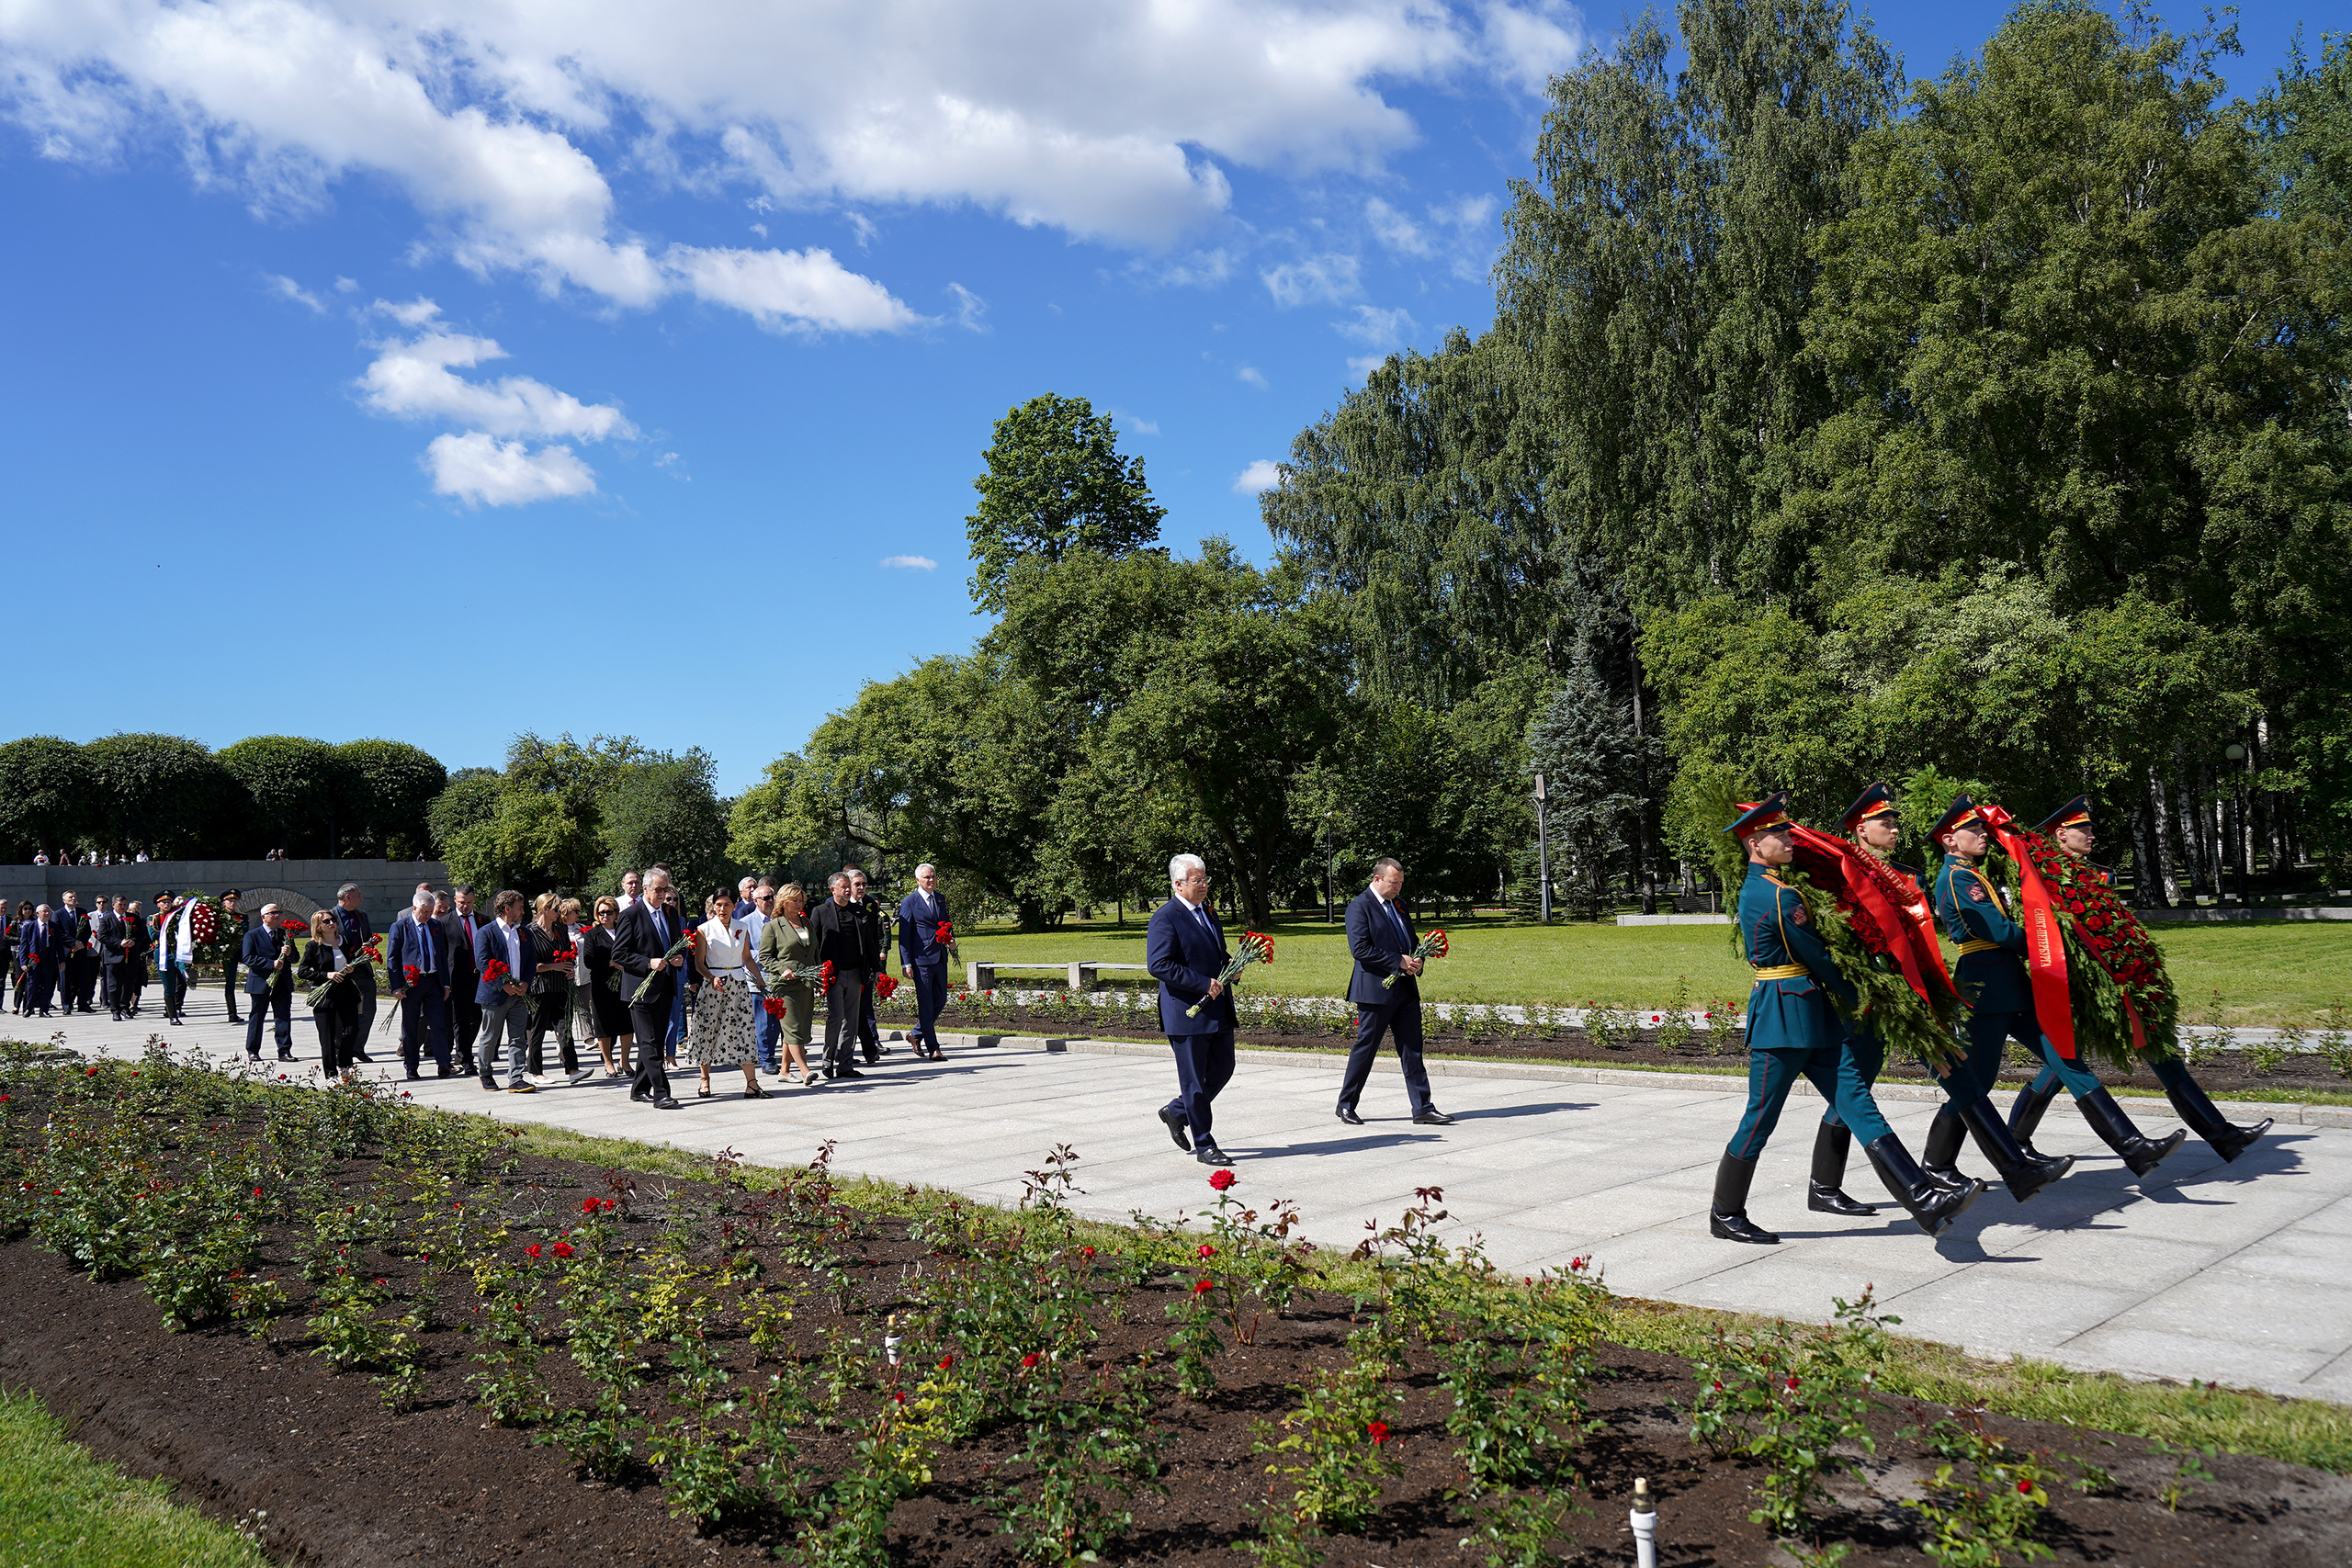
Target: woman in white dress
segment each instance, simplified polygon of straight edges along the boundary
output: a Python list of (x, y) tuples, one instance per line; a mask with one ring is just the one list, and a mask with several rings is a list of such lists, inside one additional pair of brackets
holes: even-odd
[(700, 1098), (712, 1097), (711, 1070), (714, 1066), (739, 1065), (744, 1076), (744, 1099), (767, 1098), (757, 1082), (755, 1022), (760, 989), (746, 962), (752, 953), (731, 925), (732, 891), (713, 895), (707, 901), (695, 961), (705, 981), (691, 1007), (686, 1058), (700, 1068)]

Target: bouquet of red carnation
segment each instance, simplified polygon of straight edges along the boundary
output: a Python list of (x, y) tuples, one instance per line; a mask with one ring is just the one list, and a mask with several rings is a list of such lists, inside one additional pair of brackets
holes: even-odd
[(831, 961), (828, 960), (821, 963), (818, 976), (820, 988), (829, 991), (835, 980), (835, 965)]
[(575, 947), (566, 947), (553, 951), (550, 961), (569, 963), (576, 961), (577, 954)]
[(496, 989), (502, 988), (507, 983), (515, 979), (504, 960), (493, 959), (481, 971), (481, 979), (482, 984)]
[(959, 960), (952, 921), (944, 919), (937, 922), (934, 933), (934, 942), (941, 948), (946, 951), (951, 960)]
[(782, 1019), (786, 1011), (787, 1004), (784, 998), (769, 997), (763, 999), (763, 1010), (769, 1018)]
[(899, 987), (899, 983), (894, 976), (885, 974), (877, 977), (875, 984), (876, 996), (882, 1000), (889, 1000)]
[[(690, 927), (684, 934), (668, 947), (662, 955), (662, 962), (674, 958), (698, 945), (700, 934), (698, 928)], [(633, 991), (628, 992), (627, 999), (632, 1003), (645, 992), (658, 970), (648, 974)], [(607, 978), (607, 987), (616, 992), (622, 989), (623, 970), (616, 964)]]
[(419, 985), (422, 976), (420, 968), (413, 964), (403, 965), (405, 988), (413, 990)]
[(289, 934), (299, 937), (307, 936), (311, 928), (306, 920), (296, 919), (290, 919), (281, 921), (281, 930)]
[[(1446, 957), (1450, 950), (1447, 935), (1442, 928), (1434, 930), (1421, 940), (1408, 956), (1424, 961)], [(1393, 972), (1382, 980), (1384, 988), (1394, 987), (1400, 972)]]
[[(1273, 941), (1269, 935), (1246, 930), (1237, 942), (1238, 952), (1227, 964), (1216, 978), (1229, 987), (1245, 968), (1254, 963), (1272, 963), (1273, 958)], [(1187, 1009), (1186, 1017), (1198, 1016), (1206, 999)]]

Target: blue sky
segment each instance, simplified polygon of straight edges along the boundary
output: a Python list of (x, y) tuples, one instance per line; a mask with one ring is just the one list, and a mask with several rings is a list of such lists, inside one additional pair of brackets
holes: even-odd
[[(1220, 532), (1262, 558), (1267, 542), (1244, 476), (1332, 404), (1372, 355), (1487, 321), (1498, 210), (1533, 143), (1542, 76), (1619, 18), (1544, 0), (1304, 0), (1139, 6), (1039, 0), (1012, 10), (936, 0), (567, 8), (552, 22), (529, 0), (474, 4), (29, 0), (0, 17), (0, 186), (12, 242), (0, 250), (0, 466), (20, 671), (0, 696), (0, 736), (160, 728), (220, 745), (258, 731), (412, 739), (456, 765), (497, 763), (513, 731), (632, 734), (652, 746), (710, 750), (731, 793), (869, 681), (972, 641), (962, 524), (993, 418), (1037, 391), (1085, 396), (1118, 415), (1182, 547)], [(1880, 24), (1916, 76), (1981, 43), (2006, 6), (1903, 7)], [(2251, 93), (2278, 66), (2297, 17), (2330, 15), (2301, 1), (2245, 7), (2232, 85)], [(54, 647), (56, 679), (36, 689), (20, 654), (34, 640)]]

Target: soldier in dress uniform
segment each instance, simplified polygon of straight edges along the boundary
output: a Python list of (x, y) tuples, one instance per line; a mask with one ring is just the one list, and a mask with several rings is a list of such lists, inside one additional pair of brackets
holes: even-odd
[[(1936, 913), (1947, 937), (1960, 946), (1953, 976), (1958, 992), (1970, 1005), (1968, 1068), (1987, 1092), (1997, 1079), (2006, 1042), (2013, 1037), (2041, 1057), (2048, 1072), (2073, 1095), (2087, 1123), (2136, 1176), (2144, 1177), (2177, 1148), (2186, 1134), (2177, 1131), (2158, 1141), (2144, 1137), (2086, 1065), (2062, 1057), (2037, 1023), (2030, 984), (2024, 963), (2026, 933), (2012, 919), (2002, 893), (1980, 869), (1992, 840), (1970, 796), (1961, 795), (1931, 831), (1931, 838), (1946, 851), (1933, 889)], [(1948, 1127), (1940, 1114), (1928, 1139), (1926, 1167), (1930, 1175), (1945, 1184), (1968, 1179), (1956, 1170), (1962, 1125), (1956, 1117)]]
[(1833, 991), (1850, 1004), (1855, 998), (1851, 987), (1841, 977), (1795, 886), (1777, 874), (1794, 858), (1785, 795), (1746, 808), (1724, 830), (1741, 841), (1749, 861), (1736, 908), (1742, 943), (1756, 976), (1747, 1014), (1750, 1097), (1743, 1117), (1719, 1164), (1710, 1217), (1711, 1234), (1721, 1239), (1773, 1245), (1779, 1238), (1748, 1221), (1745, 1205), (1758, 1159), (1798, 1077), (1803, 1076), (1834, 1104), (1844, 1125), (1862, 1136), (1866, 1156), (1890, 1192), (1931, 1236), (1948, 1228), (1985, 1190), (1979, 1181), (1951, 1191), (1928, 1179), (1885, 1122), (1860, 1073), (1829, 999)]
[[(2269, 1118), (2251, 1126), (2233, 1123), (2223, 1117), (2176, 1054), (2152, 1058), (2148, 1064), (2180, 1119), (2227, 1161), (2233, 1161), (2273, 1125)], [(2034, 830), (2079, 863), (2081, 874), (2104, 886), (2110, 881), (2110, 872), (2089, 860), (2097, 841), (2086, 797), (2078, 795), (2055, 811)], [(2010, 1127), (2019, 1141), (2028, 1145), (2061, 1083), (2057, 1074), (2046, 1067), (2016, 1100), (2010, 1114)]]
[[(1957, 1066), (1936, 1080), (1948, 1098), (1930, 1131), (1930, 1147), (1938, 1143), (1937, 1129), (1951, 1125), (1954, 1149), (1961, 1134), (1972, 1134), (2018, 1201), (2022, 1202), (2072, 1168), (2073, 1156), (2041, 1156), (2011, 1134), (1973, 1074)], [(1889, 858), (1901, 842), (1900, 822), (1890, 784), (1882, 781), (1867, 786), (1843, 815), (1840, 822), (1849, 838), (1866, 854), (1886, 868), (1913, 898), (1925, 902), (1927, 896), (1918, 870)], [(1852, 1215), (1875, 1213), (1874, 1208), (1854, 1201), (1841, 1190), (1850, 1134), (1834, 1105), (1826, 1111), (1817, 1135), (1808, 1207), (1816, 1212)], [(1865, 1085), (1874, 1085), (1883, 1066), (1886, 1047), (1866, 1018), (1850, 1025), (1848, 1047)]]

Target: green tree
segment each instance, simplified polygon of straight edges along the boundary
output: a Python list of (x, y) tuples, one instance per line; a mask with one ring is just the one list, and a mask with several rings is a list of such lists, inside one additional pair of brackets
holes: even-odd
[(1614, 698), (1598, 673), (1588, 665), (1570, 671), (1529, 726), (1526, 748), (1546, 780), (1546, 825), (1553, 836), (1557, 863), (1573, 891), (1570, 903), (1596, 921), (1609, 904), (1612, 861), (1627, 850), (1627, 831), (1639, 804), (1630, 786), (1638, 775), (1641, 743), (1632, 727), (1630, 708)]
[(433, 837), (427, 819), (428, 807), (448, 784), (447, 770), (439, 761), (415, 746), (385, 739), (361, 739), (335, 749), (355, 786), (353, 819), (348, 826), (354, 848), (392, 859), (410, 859), (427, 847)]
[(478, 775), (459, 778), (427, 807), (428, 824), (454, 876), (489, 893), (506, 886), (530, 894), (550, 890), (583, 894), (594, 889), (607, 852), (603, 836), (604, 803), (632, 767), (674, 761), (640, 746), (633, 738), (596, 737), (582, 744), (567, 734), (550, 740), (526, 731), (511, 741), (505, 767), (489, 789)]
[(728, 854), (729, 816), (715, 789), (715, 764), (709, 755), (695, 748), (680, 756), (659, 756), (623, 764), (601, 797), (599, 832), (605, 851), (604, 863), (589, 886), (617, 889), (623, 873), (659, 863), (669, 866), (689, 915), (699, 918), (702, 899), (736, 877), (736, 864)]
[(187, 858), (201, 853), (217, 829), (223, 805), (232, 793), (225, 771), (209, 749), (191, 739), (161, 734), (117, 733), (87, 743), (83, 750), (88, 763), (94, 834), (111, 849), (146, 852), (157, 859)]
[(280, 847), (296, 858), (322, 856), (339, 847), (340, 829), (356, 821), (354, 779), (335, 748), (322, 741), (292, 736), (268, 735), (246, 738), (219, 751), (218, 761), (236, 788), (237, 841), (248, 855)]
[(1115, 557), (1151, 544), (1164, 514), (1146, 485), (1142, 460), (1118, 454), (1114, 421), (1095, 413), (1087, 399), (1044, 394), (1015, 407), (996, 423), (984, 473), (973, 482), (981, 501), (967, 521), (974, 602), (984, 610), (1001, 611), (1014, 565), (1025, 558), (1053, 562), (1079, 548)]
[(89, 757), (83, 748), (55, 737), (29, 737), (0, 744), (0, 840), (12, 860), (28, 861), (37, 852), (57, 853), (76, 842), (92, 825), (94, 799)]

